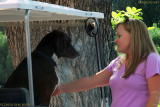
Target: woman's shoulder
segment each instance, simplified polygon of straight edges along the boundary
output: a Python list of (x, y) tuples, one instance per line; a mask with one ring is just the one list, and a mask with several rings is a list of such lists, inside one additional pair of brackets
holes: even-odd
[(122, 59), (121, 56), (119, 56), (117, 57), (111, 61), (111, 63), (115, 63), (120, 61)]
[(111, 72), (113, 72), (113, 70), (117, 65), (119, 62), (120, 58), (118, 57), (114, 59), (113, 59), (105, 69), (106, 69)]
[(150, 53), (147, 58), (146, 68), (145, 73), (146, 74), (146, 78), (148, 78), (156, 74), (156, 73), (160, 74), (160, 56), (158, 54), (154, 53)]
[(160, 56), (156, 53), (150, 53), (148, 56), (147, 60), (150, 60), (148, 61), (153, 60), (160, 60)]
[(109, 66), (117, 66), (122, 60), (123, 56), (119, 56), (117, 57), (110, 62)]

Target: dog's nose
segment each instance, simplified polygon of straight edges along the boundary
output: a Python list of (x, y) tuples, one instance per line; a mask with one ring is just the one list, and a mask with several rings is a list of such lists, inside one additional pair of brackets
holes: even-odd
[(78, 57), (80, 54), (77, 52), (75, 56)]
[(76, 50), (71, 56), (72, 60), (73, 59), (79, 56), (80, 55)]

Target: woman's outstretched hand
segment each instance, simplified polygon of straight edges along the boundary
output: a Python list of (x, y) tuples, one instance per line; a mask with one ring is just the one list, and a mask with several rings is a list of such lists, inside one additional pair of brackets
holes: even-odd
[(78, 92), (87, 90), (98, 87), (103, 86), (104, 86), (108, 85), (110, 77), (111, 77), (112, 73), (113, 72), (108, 71), (107, 69), (103, 69), (103, 70), (96, 74), (90, 77), (81, 78), (81, 79), (68, 83), (64, 84), (58, 85), (51, 95), (51, 96), (55, 96), (60, 94), (63, 93), (67, 93)]
[(54, 91), (51, 95), (51, 96), (55, 96), (61, 94), (60, 88), (59, 84)]

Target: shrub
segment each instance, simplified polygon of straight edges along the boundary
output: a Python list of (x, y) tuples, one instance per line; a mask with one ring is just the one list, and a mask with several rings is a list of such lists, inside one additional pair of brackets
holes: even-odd
[(8, 76), (13, 70), (12, 62), (9, 50), (8, 48), (6, 35), (2, 34), (2, 32), (0, 32), (0, 82), (6, 83), (4, 82), (7, 80)]
[(160, 35), (158, 36), (154, 36), (152, 39), (155, 45), (159, 47), (160, 47)]
[(160, 55), (160, 47), (157, 46), (157, 48), (156, 46), (157, 50), (159, 53)]
[(154, 43), (158, 52), (160, 53), (160, 28), (158, 28), (156, 23), (154, 23), (153, 26), (154, 29), (149, 29), (150, 36), (151, 36)]

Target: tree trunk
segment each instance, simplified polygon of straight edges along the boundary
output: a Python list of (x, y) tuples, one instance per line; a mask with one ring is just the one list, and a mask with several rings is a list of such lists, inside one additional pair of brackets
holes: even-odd
[[(86, 34), (84, 25), (85, 25), (84, 21), (53, 21), (51, 22), (47, 22), (43, 24), (45, 22), (32, 22), (31, 27), (31, 46), (33, 51), (37, 45), (44, 35), (49, 32), (61, 26), (65, 32), (66, 32), (71, 36), (72, 42), (72, 43), (76, 49), (80, 54), (80, 56), (73, 60), (69, 59), (65, 59), (63, 58), (59, 59), (54, 55), (53, 54), (53, 59), (54, 59), (58, 66), (56, 68), (56, 72), (59, 78), (60, 82), (59, 84), (61, 84), (76, 80), (83, 77), (90, 76), (98, 72), (98, 69), (96, 55), (95, 39), (91, 37), (90, 37)], [(39, 1), (57, 4), (83, 10), (90, 11), (94, 11), (101, 12), (105, 14), (105, 18), (103, 20), (99, 20), (100, 22), (100, 26), (101, 30), (102, 38), (101, 42), (104, 50), (103, 52), (104, 56), (104, 62), (105, 66), (108, 65), (111, 60), (116, 57), (116, 53), (115, 53), (113, 44), (110, 42), (113, 41), (113, 32), (111, 24), (111, 12), (112, 0), (57, 0), (41, 0)], [(96, 88), (91, 90), (77, 93), (63, 94), (60, 95), (55, 97), (52, 97), (50, 105), (52, 107), (100, 107), (101, 103), (101, 97), (100, 88)], [(20, 26), (11, 26), (6, 28), (8, 40), (8, 44), (10, 49), (13, 62), (14, 70), (18, 64), (26, 57), (26, 47), (24, 27)], [(66, 24), (67, 26), (63, 26), (62, 24)], [(36, 25), (44, 25), (42, 26), (34, 26)], [(52, 25), (53, 26), (49, 26), (49, 24), (52, 24)], [(51, 23), (59, 23), (57, 24), (53, 24)], [(68, 23), (73, 23), (71, 24), (67, 24)]]

